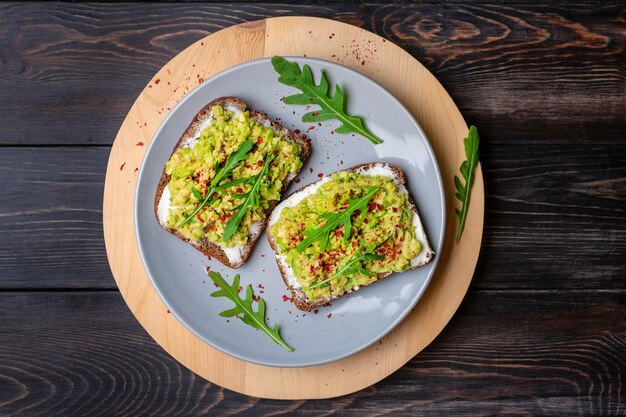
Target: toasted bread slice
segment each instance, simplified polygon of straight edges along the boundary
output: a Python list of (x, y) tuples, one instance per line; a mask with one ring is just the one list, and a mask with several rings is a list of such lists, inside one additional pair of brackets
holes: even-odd
[[(368, 176), (375, 176), (382, 175), (390, 177), (401, 192), (408, 195), (409, 207), (414, 214), (412, 226), (414, 226), (417, 240), (422, 244), (422, 251), (410, 261), (410, 269), (414, 269), (428, 263), (433, 259), (434, 253), (430, 245), (413, 199), (407, 189), (405, 175), (398, 167), (392, 164), (374, 162), (354, 166), (345, 170)], [(268, 240), (276, 255), (276, 260), (285, 284), (291, 292), (296, 307), (303, 311), (308, 311), (316, 307), (324, 305), (339, 297), (334, 296), (310, 300), (302, 289), (291, 267), (286, 261), (268, 227), (266, 232)], [(329, 176), (327, 176), (300, 189), (286, 198), (274, 209), (269, 218), (269, 226), (277, 222), (284, 207), (293, 206), (308, 195), (313, 194), (316, 190)], [(380, 273), (372, 283), (380, 281), (394, 272)], [(346, 293), (355, 291), (364, 286), (355, 286)]]
[[(210, 241), (204, 238), (196, 242), (184, 236), (176, 230), (168, 227), (166, 218), (169, 205), (169, 191), (167, 187), (171, 177), (164, 170), (158, 185), (154, 202), (154, 211), (159, 224), (166, 230), (182, 240), (190, 244), (205, 255), (215, 258), (223, 264), (232, 268), (238, 268), (245, 263), (254, 245), (267, 223), (267, 217), (279, 201), (271, 201), (263, 219), (249, 234), (247, 242), (244, 246), (239, 245), (234, 248), (222, 247), (219, 243)], [(254, 110), (247, 109), (246, 103), (236, 97), (221, 97), (210, 102), (196, 115), (173, 149), (172, 154), (181, 147), (192, 147), (202, 130), (209, 124), (212, 117), (212, 107), (218, 105), (236, 114), (240, 112), (249, 111), (250, 118), (275, 131), (283, 134), (285, 139), (300, 146), (301, 150), (300, 158), (304, 165), (311, 151), (310, 144), (300, 136), (277, 122), (269, 119), (267, 115)], [(297, 176), (298, 172), (293, 172), (285, 180), (281, 192), (281, 196), (292, 180)]]

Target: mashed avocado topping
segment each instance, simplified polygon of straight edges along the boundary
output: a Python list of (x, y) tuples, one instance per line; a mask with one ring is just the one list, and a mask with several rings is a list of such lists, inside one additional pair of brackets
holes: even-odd
[[(296, 279), (310, 300), (330, 296), (340, 296), (356, 286), (368, 285), (377, 279), (378, 273), (397, 272), (409, 269), (411, 260), (421, 252), (422, 246), (416, 237), (413, 222), (414, 213), (410, 210), (408, 198), (388, 176), (365, 176), (352, 172), (342, 171), (334, 174), (312, 194), (304, 198), (294, 206), (283, 209), (278, 220), (271, 227), (271, 232), (286, 262), (292, 267)], [(338, 213), (348, 213), (351, 226), (347, 232), (345, 218), (334, 222), (339, 224), (331, 231), (327, 241), (322, 238), (305, 247), (302, 243), (321, 229), (328, 226), (328, 222), (339, 218)], [(363, 206), (366, 211), (350, 209), (361, 199), (367, 201)]]
[[(246, 244), (250, 229), (265, 217), (264, 213), (272, 200), (279, 200), (283, 184), (290, 173), (297, 172), (302, 165), (300, 146), (285, 139), (283, 134), (252, 119), (247, 111), (236, 114), (219, 106), (212, 106), (212, 122), (203, 130), (194, 145), (177, 149), (166, 164), (165, 172), (172, 177), (167, 186), (171, 194), (167, 220), (168, 227), (175, 229), (184, 236), (196, 242), (204, 238), (226, 247)], [(246, 141), (252, 141), (254, 145), (219, 184), (206, 204), (192, 218), (188, 217), (196, 211), (207, 196), (212, 181), (231, 155), (239, 150)], [(230, 220), (245, 203), (246, 213), (237, 225), (236, 230), (228, 240), (224, 241), (225, 227)], [(248, 198), (252, 190), (255, 198)], [(225, 183), (233, 186), (224, 187)]]

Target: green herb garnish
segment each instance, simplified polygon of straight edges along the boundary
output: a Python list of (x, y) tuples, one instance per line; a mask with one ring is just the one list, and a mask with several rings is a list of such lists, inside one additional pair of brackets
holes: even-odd
[(303, 122), (319, 122), (334, 119), (343, 123), (334, 131), (341, 134), (348, 133), (356, 133), (365, 137), (375, 144), (384, 142), (367, 130), (361, 117), (348, 115), (345, 109), (345, 96), (339, 85), (335, 85), (335, 91), (331, 98), (329, 94), (329, 84), (323, 69), (321, 73), (320, 84), (315, 83), (310, 66), (305, 64), (301, 71), (297, 63), (290, 62), (279, 56), (274, 56), (271, 61), (276, 72), (280, 75), (278, 81), (286, 85), (299, 89), (302, 93), (289, 96), (282, 99), (285, 104), (310, 105), (319, 105), (321, 109), (307, 113), (301, 117)]
[(344, 242), (348, 239), (350, 235), (352, 226), (351, 221), (351, 215), (357, 210), (361, 210), (361, 216), (364, 217), (367, 212), (368, 204), (372, 197), (379, 191), (379, 187), (367, 186), (368, 192), (361, 197), (350, 199), (348, 202), (348, 208), (340, 213), (325, 213), (320, 215), (320, 217), (327, 220), (324, 225), (316, 229), (311, 229), (304, 232), (305, 239), (296, 246), (296, 251), (301, 252), (318, 240), (321, 241), (321, 252), (326, 249), (331, 231), (341, 224), (344, 224)]
[(236, 198), (244, 198), (243, 202), (236, 208), (234, 213), (228, 221), (225, 227), (223, 241), (228, 241), (234, 234), (237, 230), (247, 211), (250, 208), (258, 207), (260, 203), (260, 189), (262, 181), (267, 177), (270, 165), (275, 156), (273, 150), (269, 155), (261, 171), (257, 174), (242, 181), (251, 187), (246, 193), (232, 195)]
[(467, 159), (460, 165), (460, 172), (465, 181), (465, 187), (460, 180), (455, 174), (454, 181), (457, 192), (455, 195), (462, 203), (461, 209), (456, 208), (455, 211), (459, 219), (459, 226), (455, 241), (459, 243), (463, 232), (467, 216), (470, 198), (470, 191), (473, 184), (475, 171), (479, 162), (479, 135), (475, 126), (471, 126), (468, 133), (468, 137), (463, 138), (465, 155)]
[[(244, 323), (264, 332), (267, 335), (276, 343), (286, 349), (291, 353), (294, 349), (285, 343), (281, 337), (277, 324), (271, 330), (265, 322), (265, 313), (266, 307), (265, 302), (261, 297), (255, 298), (253, 292), (251, 285), (247, 284), (245, 299), (241, 299), (238, 294), (240, 278), (238, 274), (234, 277), (232, 285), (229, 285), (219, 273), (211, 271), (208, 275), (211, 279), (220, 289), (211, 294), (212, 297), (225, 297), (234, 302), (235, 307), (224, 311), (218, 314), (223, 317), (231, 317), (235, 316), (243, 321)], [(254, 299), (257, 299), (258, 307), (256, 313), (253, 309), (252, 304)]]
[(338, 268), (332, 276), (310, 286), (307, 288), (316, 288), (321, 286), (338, 277), (346, 275), (352, 275), (358, 273), (373, 277), (379, 275), (366, 269), (362, 266), (361, 262), (368, 261), (382, 260), (385, 257), (375, 252), (388, 241), (389, 241), (390, 237), (377, 245), (374, 245), (369, 248), (364, 249), (364, 244), (362, 243), (357, 250), (342, 267)]
[(237, 150), (237, 151), (230, 155), (223, 167), (219, 168), (219, 166), (216, 162), (216, 168), (218, 169), (214, 178), (210, 183), (205, 197), (203, 197), (199, 191), (192, 187), (192, 193), (200, 202), (199, 206), (187, 217), (176, 225), (175, 228), (178, 228), (190, 222), (200, 211), (204, 207), (211, 201), (211, 196), (218, 190), (233, 185), (234, 181), (219, 187), (219, 183), (225, 179), (238, 164), (246, 159), (247, 155), (255, 144), (249, 139), (243, 142)]

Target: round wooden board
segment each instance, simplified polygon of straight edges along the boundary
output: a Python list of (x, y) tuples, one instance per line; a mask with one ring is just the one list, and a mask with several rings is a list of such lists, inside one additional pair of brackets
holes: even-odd
[[(336, 397), (368, 387), (397, 370), (424, 348), (440, 333), (458, 308), (469, 286), (478, 257), (483, 230), (484, 194), (482, 172), (478, 167), (471, 195), (471, 208), (461, 244), (455, 244), (457, 220), (452, 209), (459, 203), (454, 199), (453, 177), (465, 157), (462, 142), (468, 130), (461, 114), (443, 87), (420, 63), (398, 46), (363, 29), (330, 20), (306, 17), (280, 17), (238, 25), (217, 32), (193, 44), (174, 58), (157, 73), (132, 106), (118, 133), (109, 158), (104, 193), (103, 220), (107, 254), (115, 280), (128, 306), (144, 328), (167, 352), (192, 371), (212, 382), (238, 392), (257, 397), (280, 399), (306, 399)], [(149, 281), (139, 255), (134, 233), (133, 210), (137, 171), (152, 136), (170, 109), (189, 91), (205, 79), (236, 64), (273, 55), (307, 56), (334, 61), (357, 70), (375, 80), (397, 97), (413, 114), (424, 130), (436, 154), (446, 189), (446, 201), (448, 209), (445, 243), (437, 270), (426, 292), (412, 313), (394, 330), (381, 341), (355, 355), (334, 363), (306, 368), (271, 368), (244, 362), (217, 351), (194, 336), (169, 313)]]

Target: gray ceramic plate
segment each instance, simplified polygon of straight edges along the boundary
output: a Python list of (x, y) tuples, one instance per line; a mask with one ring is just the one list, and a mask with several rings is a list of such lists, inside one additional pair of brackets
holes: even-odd
[[(362, 137), (331, 133), (337, 122), (329, 121), (320, 126), (302, 123), (299, 117), (307, 110), (302, 106), (286, 106), (279, 99), (296, 91), (279, 83), (269, 59), (256, 60), (233, 67), (204, 82), (186, 96), (170, 113), (157, 131), (146, 153), (138, 178), (135, 202), (136, 237), (145, 268), (154, 286), (171, 313), (200, 339), (225, 353), (243, 360), (263, 365), (282, 367), (300, 367), (327, 363), (352, 355), (380, 339), (397, 325), (411, 310), (424, 292), (438, 262), (444, 236), (445, 206), (442, 182), (433, 152), (422, 130), (407, 110), (386, 90), (360, 73), (334, 63), (314, 59), (294, 57), (288, 59), (310, 65), (317, 77), (323, 68), (331, 83), (339, 83), (348, 96), (348, 112), (363, 116), (368, 127), (385, 142), (376, 146)], [(290, 293), (284, 285), (265, 235), (260, 238), (246, 264), (236, 271), (207, 258), (160, 227), (154, 215), (153, 202), (157, 185), (164, 166), (179, 138), (197, 112), (210, 101), (221, 96), (236, 96), (248, 103), (249, 107), (267, 113), (288, 127), (306, 132), (312, 140), (312, 155), (300, 174), (301, 183), (292, 183), (288, 193), (317, 180), (319, 172), (326, 174), (364, 162), (384, 161), (396, 164), (404, 171), (432, 245), (437, 254), (429, 265), (400, 274), (394, 274), (380, 282), (337, 300), (329, 306), (304, 314), (282, 298)], [(232, 307), (229, 299), (209, 297), (215, 289), (205, 272), (207, 266), (223, 274), (229, 282), (239, 272), (243, 284), (251, 285), (267, 301), (269, 322), (278, 324), (283, 338), (296, 350), (290, 354), (258, 331), (233, 318), (226, 320), (217, 313)]]

